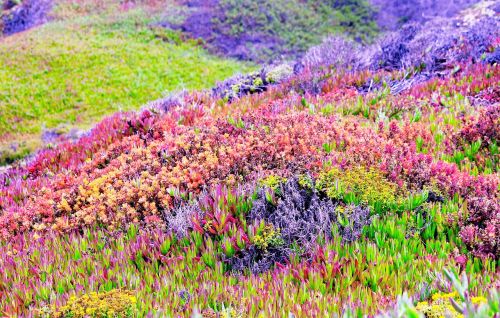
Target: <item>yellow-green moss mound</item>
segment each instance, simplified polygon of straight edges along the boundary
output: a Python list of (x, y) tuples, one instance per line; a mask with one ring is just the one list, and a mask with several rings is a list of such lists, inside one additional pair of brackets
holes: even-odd
[(387, 180), (384, 176), (382, 172), (374, 168), (366, 169), (363, 167), (360, 166), (342, 170), (336, 167), (324, 171), (320, 173), (317, 179), (316, 186), (317, 190), (325, 193), (329, 198), (347, 201), (353, 201), (370, 205), (382, 210), (387, 208), (392, 204), (396, 203), (399, 190), (396, 184)]

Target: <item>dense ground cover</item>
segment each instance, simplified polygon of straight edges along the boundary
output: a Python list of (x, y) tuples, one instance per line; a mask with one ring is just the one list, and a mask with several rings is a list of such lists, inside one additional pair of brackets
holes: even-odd
[[(136, 298), (122, 301), (132, 315), (190, 315), (196, 308), (208, 316), (228, 311), (250, 316), (322, 315), (356, 307), (365, 314), (373, 314), (394, 303), (397, 295), (407, 292), (422, 302), (439, 291), (435, 274), (445, 267), (469, 275), (469, 294), (487, 298), (489, 288), (498, 288), (499, 187), (498, 166), (498, 66), (482, 64), (461, 64), (459, 72), (450, 69), (445, 77), (427, 80), (395, 95), (384, 87), (365, 93), (365, 82), (405, 80), (404, 72), (303, 73), (261, 94), (247, 96), (229, 103), (205, 94), (185, 95), (165, 113), (161, 107), (137, 113), (115, 114), (96, 127), (83, 139), (42, 152), (26, 166), (13, 169), (2, 176), (1, 203), (3, 285), (1, 301), (5, 314), (72, 311), (64, 306), (70, 297), (95, 292), (105, 293), (132, 290)], [(313, 78), (322, 78), (319, 95), (308, 93)]]
[(38, 28), (1, 39), (0, 46), (0, 154), (0, 164), (24, 156), (42, 143), (41, 134), (48, 131), (54, 135), (66, 133), (73, 127), (86, 128), (105, 115), (121, 110), (136, 109), (148, 101), (162, 97), (170, 91), (184, 89), (199, 89), (212, 86), (215, 82), (235, 73), (250, 70), (249, 66), (211, 56), (193, 41), (185, 41), (176, 33), (150, 27), (159, 10), (140, 5), (129, 8), (108, 1), (100, 6), (80, 5), (76, 2), (62, 1), (54, 4), (51, 22)]
[[(333, 37), (310, 51), (293, 68), (288, 64), (227, 80), (210, 91), (185, 93), (158, 100), (139, 112), (121, 112), (108, 117), (76, 141), (67, 140), (43, 150), (31, 160), (0, 173), (0, 312), (4, 316), (43, 317), (268, 317), (361, 316), (402, 317), (497, 317), (500, 313), (500, 185), (498, 144), (500, 140), (500, 71), (496, 60), (500, 38), (491, 29), (496, 16), (458, 29), (449, 27), (432, 24), (390, 35), (368, 54), (351, 42)], [(352, 54), (337, 54), (341, 48)]]

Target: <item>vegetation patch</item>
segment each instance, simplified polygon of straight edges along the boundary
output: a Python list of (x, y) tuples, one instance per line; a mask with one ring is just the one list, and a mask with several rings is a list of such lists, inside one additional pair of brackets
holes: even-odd
[[(209, 317), (404, 317), (421, 318), (436, 316), (496, 318), (500, 312), (499, 293), (499, 233), (498, 115), (500, 71), (497, 64), (474, 58), (479, 51), (458, 40), (451, 46), (444, 64), (439, 61), (430, 68), (376, 67), (359, 65), (350, 68), (349, 56), (334, 54), (337, 44), (356, 47), (332, 38), (308, 56), (306, 68), (289, 67), (269, 73), (284, 81), (271, 81), (267, 73), (244, 78), (244, 84), (269, 85), (254, 95), (242, 90), (230, 100), (211, 91), (184, 92), (153, 102), (139, 112), (119, 112), (101, 121), (93, 129), (73, 140), (58, 140), (65, 126), (44, 130), (44, 138), (54, 144), (38, 152), (31, 160), (0, 171), (0, 317), (51, 316), (60, 309), (63, 315), (96, 315), (102, 308), (105, 316), (180, 317), (203, 315)], [(100, 35), (136, 35), (137, 28), (162, 42), (181, 43), (182, 35), (147, 27), (140, 28), (143, 16), (133, 28), (120, 19), (111, 21), (77, 19), (72, 23)], [(418, 57), (421, 48), (410, 40), (402, 47)], [(498, 40), (484, 34), (485, 47), (498, 46)], [(128, 17), (137, 17), (139, 11), (126, 9)], [(394, 64), (391, 51), (381, 59)], [(477, 23), (476, 34), (490, 31)], [(321, 64), (338, 55), (331, 65)], [(462, 36), (473, 27), (465, 25)], [(47, 24), (37, 32), (57, 25)], [(93, 12), (92, 4), (82, 12)], [(117, 1), (114, 8), (126, 5)]]
[(86, 129), (97, 120), (114, 112), (136, 109), (147, 102), (161, 97), (174, 90), (187, 89), (199, 89), (212, 86), (217, 81), (239, 72), (246, 72), (251, 67), (232, 61), (224, 60), (211, 56), (193, 42), (177, 41), (174, 32), (168, 34), (169, 42), (157, 36), (157, 32), (148, 26), (152, 19), (144, 10), (136, 9), (116, 15), (100, 15), (89, 17), (76, 17), (72, 20), (55, 21), (28, 32), (2, 39), (0, 43), (0, 63), (2, 67), (0, 74), (0, 135), (11, 134), (7, 141), (2, 143), (4, 162), (9, 162), (25, 153), (25, 150), (12, 155), (6, 150), (14, 140), (29, 145), (29, 152), (43, 143), (40, 136), (44, 129), (53, 129), (63, 124)]
[(337, 204), (328, 199), (320, 198), (317, 193), (301, 187), (296, 177), (288, 180), (271, 176), (261, 181), (263, 187), (259, 190), (246, 219), (246, 223), (255, 225), (255, 234), (249, 236), (253, 245), (241, 250), (233, 257), (228, 260), (233, 271), (242, 271), (248, 269), (253, 273), (261, 273), (269, 270), (276, 262), (286, 264), (293, 255), (299, 257), (311, 253), (317, 243), (337, 237), (346, 242), (356, 241), (360, 236), (364, 226), (370, 224), (369, 209), (364, 207), (349, 205), (344, 207)]
[(53, 0), (0, 0), (0, 35), (11, 35), (31, 28), (38, 25), (42, 24), (48, 20), (48, 16), (53, 6)]
[(301, 55), (311, 46), (319, 43), (324, 36), (333, 33), (346, 33), (351, 37), (361, 41), (370, 41), (377, 32), (377, 26), (374, 20), (374, 11), (367, 1), (362, 0), (346, 1), (305, 1), (289, 0), (271, 1), (267, 0), (258, 2), (249, 0), (240, 1), (228, 0), (213, 0), (209, 1), (190, 1), (191, 11), (181, 25), (166, 24), (180, 29), (195, 38), (204, 38), (209, 51), (235, 58), (260, 62), (268, 62), (276, 60), (295, 58)]
[(217, 97), (221, 98), (225, 101), (230, 102), (237, 98), (252, 94), (257, 94), (268, 90), (270, 87), (286, 80), (293, 75), (293, 70), (291, 66), (287, 64), (281, 64), (276, 66), (266, 67), (260, 70), (260, 72), (254, 72), (244, 75), (237, 75), (218, 83), (212, 90), (212, 94)]
[(344, 170), (334, 167), (323, 172), (319, 175), (316, 185), (316, 189), (325, 193), (330, 198), (344, 201), (350, 203), (354, 202), (359, 203), (368, 204), (374, 207), (376, 211), (387, 210), (391, 205), (395, 205), (397, 201), (397, 194), (402, 191), (397, 185), (387, 180), (380, 171), (373, 168), (368, 170), (363, 167), (359, 167), (349, 168)]
[(111, 291), (100, 293), (93, 292), (89, 294), (78, 297), (72, 296), (69, 300), (67, 304), (56, 310), (54, 317), (61, 318), (70, 317), (74, 318), (93, 317), (134, 317), (133, 308), (137, 302), (137, 300), (132, 291), (112, 290)]

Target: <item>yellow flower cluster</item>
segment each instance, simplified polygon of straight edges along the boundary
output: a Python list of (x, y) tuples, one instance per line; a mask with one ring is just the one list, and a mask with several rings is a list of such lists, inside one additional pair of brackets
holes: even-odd
[(462, 313), (457, 312), (455, 308), (452, 306), (450, 302), (446, 303), (434, 303), (430, 304), (425, 301), (423, 302), (419, 302), (416, 307), (417, 310), (425, 315), (426, 318), (460, 318), (464, 317)]
[(359, 166), (343, 171), (336, 167), (330, 169), (319, 174), (316, 184), (317, 190), (325, 192), (327, 196), (333, 199), (340, 199), (347, 194), (352, 194), (364, 203), (373, 204), (377, 202), (385, 205), (396, 201), (398, 189), (397, 185), (389, 181), (383, 176), (382, 172), (373, 168), (367, 170), (363, 167)]
[(472, 297), (471, 300), (472, 304), (475, 305), (479, 305), (487, 302), (488, 300), (484, 297), (478, 296), (476, 297)]
[(133, 312), (133, 308), (137, 301), (136, 298), (131, 291), (115, 289), (108, 292), (100, 293), (93, 292), (82, 296), (78, 298), (74, 296), (71, 297), (66, 305), (55, 311), (54, 317), (59, 318), (72, 317), (72, 318), (95, 317), (107, 317), (132, 317)]
[(314, 184), (312, 178), (307, 175), (303, 174), (302, 174), (298, 176), (298, 183), (301, 188), (308, 190), (313, 190), (314, 186)]
[[(450, 293), (437, 293), (432, 296), (432, 302), (423, 301), (417, 304), (416, 309), (422, 313), (428, 318), (461, 318), (465, 316), (456, 310), (450, 302), (450, 298), (455, 300), (455, 301), (459, 302), (459, 296), (457, 292)], [(487, 302), (486, 298), (482, 297), (472, 297), (471, 301), (474, 305), (478, 305)]]
[(267, 224), (263, 230), (260, 234), (256, 234), (252, 239), (252, 242), (258, 249), (266, 251), (269, 246), (277, 246), (281, 245), (282, 241), (280, 230), (275, 229), (272, 224)]
[(457, 292), (455, 291), (456, 292), (446, 293), (437, 293), (433, 295), (432, 296), (432, 300), (433, 302), (440, 301), (447, 301), (451, 298), (453, 299), (457, 299), (459, 296)]
[(208, 232), (212, 227), (214, 223), (212, 220), (209, 220), (204, 224), (203, 229)]
[(229, 308), (226, 308), (221, 311), (219, 316), (222, 318), (242, 318), (242, 314), (232, 307), (227, 307)]
[(286, 182), (287, 180), (288, 179), (275, 175), (269, 175), (269, 176), (265, 178), (260, 180), (259, 183), (260, 186), (269, 188), (276, 192), (278, 191), (281, 184)]

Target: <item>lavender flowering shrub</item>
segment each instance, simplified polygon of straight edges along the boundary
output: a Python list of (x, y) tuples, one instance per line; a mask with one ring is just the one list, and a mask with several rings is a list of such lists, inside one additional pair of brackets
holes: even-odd
[(476, 0), (454, 0), (450, 1), (444, 0), (415, 0), (411, 1), (389, 0), (370, 0), (370, 2), (377, 10), (376, 19), (381, 28), (391, 30), (395, 30), (397, 29), (406, 23), (411, 22), (423, 23), (436, 17), (451, 17), (455, 15), (461, 10), (479, 1)]
[(154, 112), (163, 113), (167, 113), (172, 109), (176, 107), (181, 107), (185, 105), (185, 100), (188, 96), (188, 92), (185, 90), (183, 90), (178, 92), (172, 93), (167, 96), (163, 98), (152, 101), (145, 105), (143, 109), (148, 109)]
[(397, 32), (390, 33), (379, 42), (379, 50), (373, 55), (371, 66), (376, 69), (392, 70), (413, 67), (417, 67), (427, 72), (432, 73), (442, 71), (447, 68), (452, 68), (458, 63), (470, 60), (478, 62), (487, 58), (489, 62), (494, 62), (495, 48), (491, 46), (494, 39), (499, 36), (498, 30), (499, 22), (499, 17), (484, 17), (470, 26), (457, 25), (447, 20), (434, 20), (423, 25), (415, 24), (407, 25)]
[(476, 63), (482, 62), (491, 64), (498, 63), (498, 44), (496, 40), (499, 36), (499, 19), (492, 4), (486, 2), (484, 5), (464, 11), (453, 19), (436, 18), (426, 22), (418, 21), (406, 24), (398, 30), (386, 34), (378, 40), (375, 44), (362, 46), (347, 39), (336, 37), (327, 38), (322, 44), (310, 48), (301, 60), (297, 63), (302, 67), (314, 67), (327, 66), (343, 71), (354, 71), (358, 69), (368, 69), (393, 71), (394, 70), (416, 70), (422, 78), (412, 80), (411, 83), (405, 82), (403, 86), (410, 86), (428, 79), (446, 70), (455, 68), (457, 64), (469, 61)]
[(362, 52), (359, 45), (355, 42), (346, 38), (339, 36), (331, 36), (323, 40), (323, 41), (320, 45), (310, 48), (301, 60), (303, 66), (311, 68), (324, 65), (327, 65), (334, 68), (344, 70), (348, 69), (355, 70), (359, 68), (362, 60)]
[(320, 199), (317, 194), (306, 189), (302, 189), (296, 180), (291, 179), (285, 183), (280, 191), (282, 195), (278, 197), (278, 203), (270, 202), (266, 195), (267, 188), (261, 189), (258, 196), (248, 217), (252, 220), (265, 220), (281, 230), (282, 236), (287, 243), (298, 242), (302, 245), (304, 245), (315, 241), (319, 235), (329, 235), (331, 223), (336, 220), (336, 212), (337, 204), (330, 200), (324, 199)]
[(270, 199), (270, 189), (265, 187), (259, 190), (251, 210), (247, 216), (247, 222), (254, 223), (264, 222), (272, 225), (273, 229), (278, 229), (281, 243), (265, 250), (259, 249), (254, 244), (228, 261), (234, 271), (241, 271), (247, 268), (254, 273), (260, 273), (269, 269), (277, 262), (287, 262), (291, 254), (301, 254), (306, 255), (311, 252), (319, 240), (332, 238), (333, 233), (338, 233), (344, 242), (351, 242), (356, 240), (361, 236), (363, 227), (370, 224), (370, 209), (367, 207), (351, 205), (344, 206), (339, 202), (334, 201), (322, 196), (311, 188), (305, 188), (300, 185), (297, 178), (292, 178), (277, 188), (277, 203)]
[(52, 0), (26, 0), (17, 5), (12, 1), (7, 1), (4, 5), (4, 7), (7, 11), (1, 15), (0, 28), (1, 33), (8, 35), (23, 31), (43, 23), (47, 21), (47, 15), (50, 11), (52, 7)]
[(255, 245), (251, 245), (237, 255), (227, 260), (226, 261), (233, 273), (240, 273), (248, 270), (254, 274), (261, 274), (273, 268), (276, 263), (285, 263), (288, 261), (292, 251), (289, 247), (272, 247), (266, 250), (259, 249)]
[(171, 211), (163, 211), (162, 215), (168, 229), (177, 235), (177, 236), (182, 238), (188, 236), (189, 232), (193, 229), (192, 221), (194, 217), (199, 217), (204, 215), (199, 206), (195, 205), (184, 204), (180, 204), (179, 206)]

